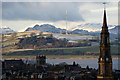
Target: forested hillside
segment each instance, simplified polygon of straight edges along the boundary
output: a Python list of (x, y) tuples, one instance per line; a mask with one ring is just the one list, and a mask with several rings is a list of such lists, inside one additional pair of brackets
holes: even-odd
[(89, 44), (85, 43), (87, 44), (83, 43), (85, 44), (77, 43), (71, 43), (69, 42), (65, 39), (58, 39), (51, 37), (46, 37), (48, 38), (42, 37), (32, 36), (34, 37), (29, 37), (20, 39), (19, 43), (17, 44), (19, 49), (34, 49), (47, 48), (51, 48), (66, 47), (78, 47), (85, 46), (89, 46)]

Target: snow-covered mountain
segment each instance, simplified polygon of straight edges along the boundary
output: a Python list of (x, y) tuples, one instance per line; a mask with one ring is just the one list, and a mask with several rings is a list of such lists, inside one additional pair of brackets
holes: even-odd
[[(102, 24), (100, 23), (85, 23), (87, 24), (82, 24), (72, 28), (72, 31), (68, 31), (68, 33), (82, 34), (87, 34), (96, 33), (100, 33), (100, 32), (102, 28)], [(36, 30), (44, 32), (58, 33), (61, 33), (59, 32), (64, 33), (66, 32), (66, 29), (56, 28), (55, 26), (48, 24), (44, 24), (42, 25), (36, 25), (32, 28), (33, 27), (29, 28), (28, 28), (24, 31), (31, 31)], [(118, 27), (117, 29), (115, 25), (108, 25), (108, 26), (110, 33), (115, 34), (117, 33)]]
[(76, 30), (71, 31), (71, 33), (80, 34), (88, 34), (90, 33), (86, 30), (78, 29), (74, 29)]
[(120, 33), (120, 30), (118, 28), (120, 27), (120, 26), (116, 26), (108, 31), (110, 31), (110, 33), (114, 34), (118, 34), (118, 29), (119, 31)]
[(36, 25), (32, 28), (28, 28), (24, 31), (31, 31), (36, 30), (44, 32), (48, 32), (57, 33), (63, 32), (62, 33), (67, 31), (64, 29), (56, 28), (55, 26), (48, 24), (44, 24), (42, 25)]
[(16, 32), (8, 27), (3, 27), (1, 28), (0, 29), (0, 33), (4, 33), (2, 34), (7, 33), (11, 33)]
[[(102, 24), (100, 23), (85, 23), (87, 24), (83, 24), (73, 27), (72, 30), (80, 29), (85, 30), (87, 30), (89, 32), (93, 32), (100, 31), (102, 28)], [(115, 27), (117, 25), (108, 25), (109, 30), (110, 29)]]

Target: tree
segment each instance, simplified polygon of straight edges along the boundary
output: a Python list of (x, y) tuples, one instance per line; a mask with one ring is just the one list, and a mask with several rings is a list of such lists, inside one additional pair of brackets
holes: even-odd
[(18, 33), (13, 33), (11, 34), (12, 38), (15, 38), (17, 34)]
[(36, 35), (36, 34), (32, 32), (30, 35), (32, 37)]

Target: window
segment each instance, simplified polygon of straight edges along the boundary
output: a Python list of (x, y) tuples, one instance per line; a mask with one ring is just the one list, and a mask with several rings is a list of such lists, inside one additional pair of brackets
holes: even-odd
[(106, 61), (108, 61), (108, 58), (106, 58)]
[(102, 61), (102, 58), (99, 59)]

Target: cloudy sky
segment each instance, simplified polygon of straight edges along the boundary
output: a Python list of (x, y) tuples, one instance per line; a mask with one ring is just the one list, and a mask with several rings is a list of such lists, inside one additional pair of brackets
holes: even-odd
[[(45, 24), (49, 24), (57, 26), (55, 27), (65, 28), (66, 24), (65, 22), (66, 20), (66, 9), (68, 13), (68, 30), (72, 27), (82, 24), (87, 23), (102, 23), (103, 11), (104, 6), (103, 6), (102, 2), (2, 2), (2, 24), (3, 28), (5, 26), (9, 27), (14, 30), (17, 31), (23, 31), (27, 28), (29, 27), (33, 27), (36, 24), (40, 24), (38, 25)], [(117, 25), (118, 23), (118, 3), (116, 2), (110, 2), (112, 3), (107, 3), (106, 8), (107, 6), (107, 16), (108, 24)]]

